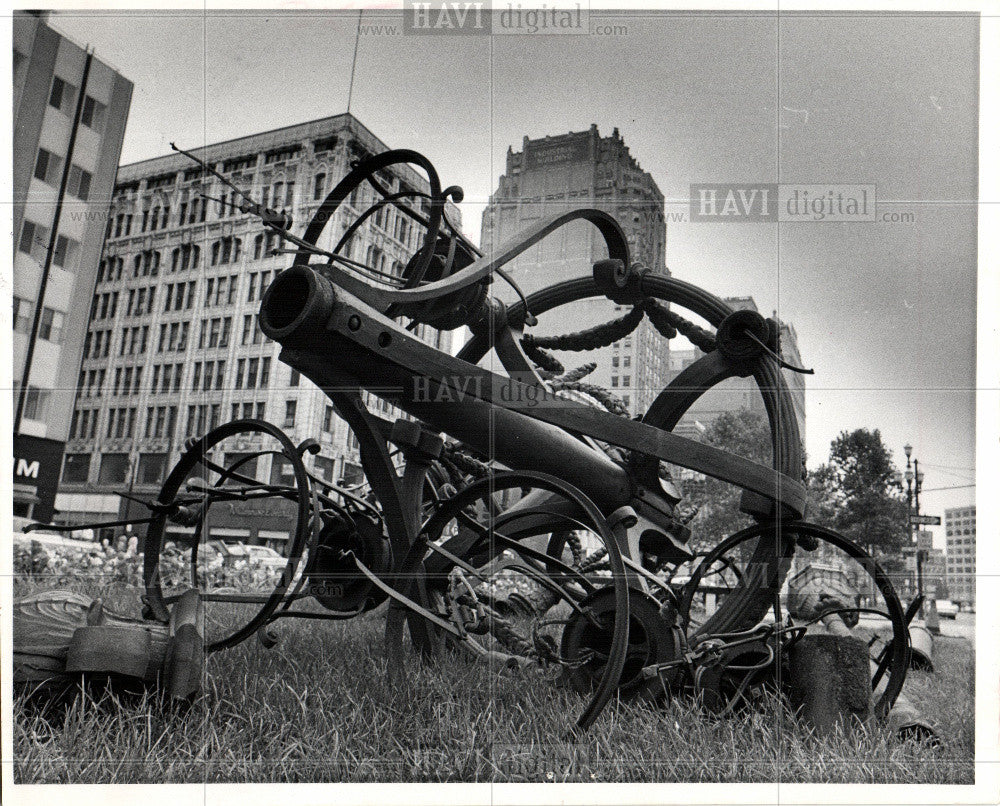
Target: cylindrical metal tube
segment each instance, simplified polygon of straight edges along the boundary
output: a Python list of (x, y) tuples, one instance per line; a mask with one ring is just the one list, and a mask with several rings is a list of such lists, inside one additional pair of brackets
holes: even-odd
[[(417, 370), (402, 366), (324, 327), (336, 305), (336, 293), (331, 284), (312, 269), (298, 265), (280, 274), (268, 289), (261, 307), (260, 325), (264, 334), (285, 346), (280, 359), (302, 373), (322, 389), (343, 388), (345, 374), (356, 380), (359, 386), (387, 396), (386, 389), (396, 389), (390, 401), (437, 431), (444, 432), (512, 469), (545, 472), (560, 468), (561, 479), (580, 489), (606, 513), (631, 503), (632, 489), (626, 471), (603, 452), (596, 450), (561, 428), (468, 395), (456, 402), (453, 396), (435, 394), (440, 380), (420, 377)], [(413, 387), (418, 377), (430, 392), (422, 399), (401, 393)]]

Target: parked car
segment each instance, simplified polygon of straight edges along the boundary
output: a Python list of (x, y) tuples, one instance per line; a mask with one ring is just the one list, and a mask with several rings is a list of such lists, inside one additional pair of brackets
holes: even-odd
[(208, 544), (222, 555), (224, 562), (232, 564), (242, 560), (251, 565), (258, 565), (276, 568), (284, 568), (287, 564), (287, 559), (270, 547), (258, 545), (248, 545), (240, 542), (230, 543), (220, 540), (213, 540)]
[(936, 607), (939, 617), (948, 619), (955, 620), (959, 611), (958, 605), (950, 600), (945, 599), (943, 600), (935, 600)]

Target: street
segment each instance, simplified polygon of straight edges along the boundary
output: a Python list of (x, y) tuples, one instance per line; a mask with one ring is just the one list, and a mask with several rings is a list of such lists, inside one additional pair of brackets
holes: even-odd
[(940, 635), (947, 637), (965, 638), (974, 643), (975, 635), (976, 613), (960, 612), (957, 616), (955, 620), (947, 619), (940, 619)]

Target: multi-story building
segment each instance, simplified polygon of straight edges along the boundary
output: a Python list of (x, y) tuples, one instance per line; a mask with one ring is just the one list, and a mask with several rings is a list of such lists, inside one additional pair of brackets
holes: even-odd
[(88, 322), (86, 306), (78, 302), (91, 296), (97, 272), (110, 199), (131, 99), (132, 83), (94, 55), (49, 26), (44, 12), (15, 12), (13, 16), (13, 267), (14, 515), (47, 521), (52, 516), (60, 466), (74, 403), (74, 389)]
[[(682, 434), (696, 435), (704, 430), (722, 413), (746, 408), (764, 414), (763, 402), (757, 386), (752, 379), (732, 378), (719, 384), (696, 401), (682, 418), (675, 431)], [(801, 438), (805, 439), (805, 382), (803, 374), (783, 370), (783, 375), (789, 387)], [(796, 331), (792, 325), (779, 320), (781, 357), (792, 366), (802, 366), (802, 359), (798, 348)], [(697, 349), (671, 351), (667, 380), (673, 380), (684, 369), (704, 355)], [(725, 298), (725, 302), (733, 309), (759, 311), (756, 302), (750, 296)], [(773, 318), (778, 319), (775, 311)]]
[[(361, 472), (355, 441), (320, 390), (278, 360), (279, 347), (265, 338), (258, 327), (258, 308), (270, 281), (291, 262), (289, 255), (272, 253), (282, 242), (255, 217), (239, 212), (236, 194), (184, 155), (174, 154), (120, 167), (114, 194), (108, 236), (90, 308), (82, 363), (73, 384), (79, 388), (58, 500), (61, 518), (68, 522), (124, 513), (129, 505), (114, 493), (129, 488), (138, 495), (154, 494), (187, 439), (232, 419), (251, 417), (270, 420), (297, 442), (312, 437), (320, 441), (322, 453), (305, 458), (310, 469), (328, 479), (359, 480)], [(199, 156), (256, 200), (294, 216), (293, 232), (300, 234), (330, 190), (358, 159), (388, 148), (351, 115), (343, 114), (198, 148)], [(349, 256), (382, 271), (399, 273), (424, 234), (394, 207), (381, 207), (351, 239)], [(226, 536), (251, 542), (280, 538), (281, 525), (251, 509), (236, 509), (226, 525)], [(349, 224), (374, 201), (374, 190), (365, 183), (329, 221), (319, 245), (330, 250)], [(427, 180), (407, 166), (392, 166), (379, 175), (395, 191), (427, 191)], [(416, 334), (443, 350), (450, 351), (450, 335), (419, 325)], [(371, 398), (377, 411), (391, 417), (390, 406)], [(459, 210), (448, 207), (449, 220), (459, 223)]]
[[(668, 274), (665, 265), (666, 230), (663, 197), (652, 177), (640, 168), (616, 128), (610, 137), (602, 137), (594, 124), (586, 131), (523, 140), (521, 152), (508, 148), (505, 173), (483, 214), (481, 248), (487, 254), (542, 218), (581, 207), (596, 207), (614, 215), (628, 237), (632, 259), (661, 274)], [(619, 394), (633, 415), (644, 411), (662, 388), (667, 370), (668, 344), (645, 319), (631, 335), (609, 347), (588, 353), (554, 352), (568, 369), (593, 360), (599, 366), (586, 380)], [(601, 237), (592, 224), (574, 221), (532, 247), (506, 267), (526, 295), (565, 279), (588, 275), (594, 262), (608, 256)], [(545, 316), (531, 332), (542, 336), (578, 331), (623, 316), (628, 310), (603, 298), (575, 302)], [(493, 287), (496, 293), (507, 294), (499, 283)]]
[(975, 605), (976, 597), (976, 506), (946, 509), (944, 515), (944, 522), (946, 533), (946, 583), (950, 599), (961, 605)]

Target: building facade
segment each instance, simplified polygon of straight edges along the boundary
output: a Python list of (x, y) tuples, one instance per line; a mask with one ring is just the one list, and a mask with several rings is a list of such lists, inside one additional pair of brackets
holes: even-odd
[(944, 522), (946, 534), (946, 583), (950, 599), (961, 605), (975, 606), (976, 598), (976, 506), (946, 509), (944, 515)]
[[(546, 216), (578, 208), (595, 207), (614, 215), (628, 237), (632, 259), (659, 273), (665, 274), (666, 229), (663, 197), (651, 175), (641, 169), (616, 128), (610, 137), (602, 137), (594, 124), (586, 131), (523, 140), (521, 152), (508, 147), (505, 172), (482, 217), (481, 247), (485, 255)], [(587, 353), (554, 352), (568, 369), (595, 360), (598, 368), (585, 380), (616, 392), (633, 414), (643, 413), (664, 385), (667, 369), (668, 344), (645, 319), (631, 335), (607, 348)], [(506, 267), (526, 295), (557, 282), (590, 274), (594, 262), (608, 256), (602, 238), (592, 224), (580, 221), (565, 226), (526, 251)], [(629, 310), (602, 298), (575, 302), (540, 318), (535, 335), (553, 335), (583, 330), (622, 316)], [(501, 283), (494, 285), (494, 293), (514, 299)]]
[[(65, 523), (126, 514), (130, 505), (114, 492), (127, 489), (142, 497), (154, 496), (186, 440), (229, 420), (252, 417), (267, 420), (282, 428), (296, 445), (308, 438), (318, 439), (322, 452), (304, 457), (308, 468), (328, 480), (361, 481), (357, 442), (319, 389), (278, 360), (279, 346), (264, 337), (258, 326), (258, 309), (269, 282), (292, 262), (288, 254), (272, 254), (283, 243), (254, 217), (239, 211), (236, 194), (185, 156), (175, 154), (120, 167), (114, 194), (108, 235), (89, 310), (89, 323), (76, 385), (78, 391), (57, 505)], [(328, 193), (358, 159), (388, 148), (352, 116), (344, 114), (199, 148), (197, 155), (258, 201), (293, 215), (293, 232), (300, 235)], [(424, 235), (393, 207), (384, 207), (353, 236), (347, 256), (385, 272), (399, 272)], [(281, 541), (284, 511), (263, 513), (234, 505), (220, 535), (252, 543)], [(374, 201), (374, 190), (364, 184), (328, 223), (318, 246), (331, 249), (351, 222)], [(429, 189), (423, 176), (406, 166), (392, 166), (380, 175), (393, 191)], [(420, 326), (415, 333), (444, 351), (450, 351), (451, 335)], [(373, 410), (389, 418), (395, 414), (386, 403), (368, 397)], [(450, 206), (447, 216), (458, 225), (460, 211)], [(233, 444), (234, 452), (252, 448)]]
[(44, 12), (15, 12), (13, 16), (13, 233), (14, 515), (48, 520), (52, 517), (61, 462), (73, 411), (75, 385), (88, 323), (86, 306), (78, 301), (89, 298), (94, 287), (133, 85), (105, 62), (48, 26)]

